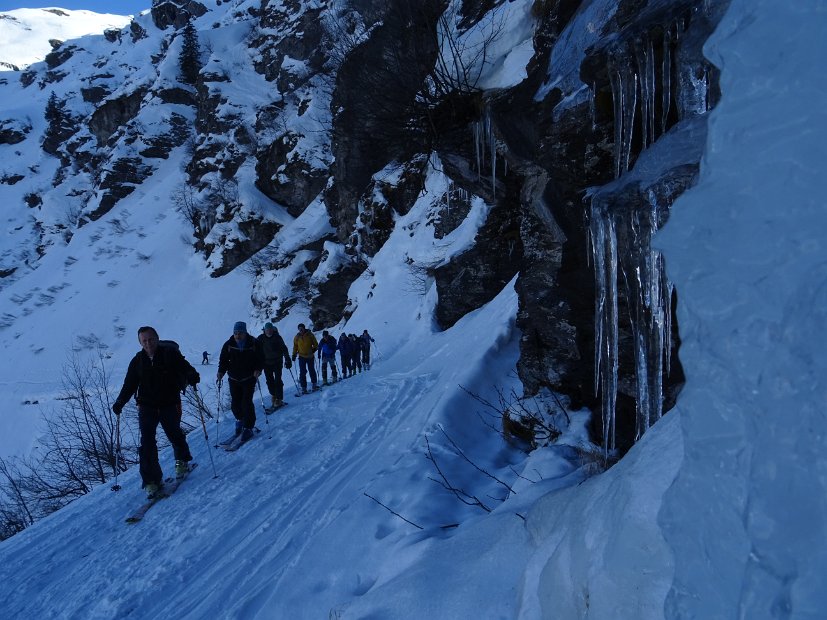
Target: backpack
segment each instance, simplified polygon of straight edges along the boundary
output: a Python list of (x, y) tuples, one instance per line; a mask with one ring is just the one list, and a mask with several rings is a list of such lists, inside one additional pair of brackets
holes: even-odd
[[(164, 349), (168, 351), (175, 351), (180, 353), (180, 347), (176, 341), (170, 340), (159, 340), (158, 345), (159, 350)], [(183, 394), (189, 384), (188, 379), (184, 371), (180, 367), (177, 371), (177, 382), (180, 390)], [(137, 367), (142, 371), (142, 364)], [(140, 354), (140, 350), (136, 355), (136, 357)]]

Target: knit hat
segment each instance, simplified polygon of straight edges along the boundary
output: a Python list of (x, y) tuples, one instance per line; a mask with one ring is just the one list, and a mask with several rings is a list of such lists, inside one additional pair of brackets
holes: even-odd
[(275, 329), (274, 325), (270, 322), (268, 322), (264, 325), (264, 329)]
[(235, 323), (233, 328), (233, 332), (243, 333), (247, 333), (246, 323), (240, 321)]

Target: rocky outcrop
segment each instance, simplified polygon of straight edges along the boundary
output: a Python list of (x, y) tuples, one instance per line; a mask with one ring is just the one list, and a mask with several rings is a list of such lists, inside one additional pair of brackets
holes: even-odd
[(468, 313), (482, 306), (494, 298), (518, 272), (522, 263), (523, 250), (520, 234), (519, 188), (515, 182), (506, 190), (505, 195), (489, 213), (487, 220), (478, 232), (472, 247), (445, 265), (435, 269), (434, 274), (438, 295), (438, 301), (434, 317), (441, 328), (447, 329)]
[(135, 117), (140, 109), (142, 100), (146, 94), (146, 90), (140, 89), (128, 94), (106, 101), (95, 110), (88, 121), (89, 130), (96, 138), (99, 145), (105, 144), (115, 131), (126, 125), (131, 119)]
[(348, 304), (348, 294), (350, 286), (364, 270), (366, 264), (356, 261), (344, 265), (318, 286), (316, 290), (316, 294), (311, 297), (310, 310), (309, 314), (312, 324), (312, 330), (317, 331), (331, 327), (339, 323), (345, 314), (345, 310)]
[(332, 171), (334, 182), (327, 192), (326, 201), (336, 224), (339, 239), (344, 242), (350, 237), (358, 212), (358, 202), (373, 174), (392, 161), (405, 161), (419, 153), (429, 151), (420, 113), (415, 111), (415, 95), (435, 56), (433, 29), (435, 25), (432, 14), (440, 8), (440, 2), (423, 2), (419, 10), (406, 13), (404, 3), (391, 3), (383, 8), (379, 3), (371, 3), (363, 14), (383, 19), (372, 30), (369, 38), (348, 52), (337, 74), (332, 109), (337, 110), (333, 123), (332, 135), (335, 160)]
[(255, 218), (239, 219), (236, 223), (242, 236), (234, 239), (232, 243), (226, 243), (227, 239), (220, 239), (221, 243), (217, 245), (210, 245), (209, 251), (219, 248), (221, 256), (220, 265), (210, 273), (211, 277), (219, 277), (228, 273), (242, 264), (271, 241), (280, 228), (278, 224), (270, 222), (264, 222)]
[(96, 220), (111, 210), (118, 201), (131, 194), (152, 172), (152, 168), (148, 166), (139, 158), (122, 158), (112, 162), (111, 168), (104, 176), (99, 187), (100, 200), (97, 205), (84, 214), (86, 220)]
[(288, 130), (285, 134), (257, 154), (256, 160), (257, 186), (263, 193), (282, 206), (294, 217), (298, 217), (312, 200), (323, 190), (327, 181), (327, 170), (313, 167), (310, 163), (298, 157), (290, 157), (300, 137)]
[(5, 119), (0, 122), (0, 144), (18, 144), (24, 140), (32, 128), (30, 124), (16, 119)]
[(193, 17), (198, 17), (207, 12), (207, 8), (202, 4), (194, 0), (154, 0), (151, 9), (151, 14), (153, 22), (158, 29), (163, 30), (171, 26), (177, 29), (181, 28), (187, 24)]

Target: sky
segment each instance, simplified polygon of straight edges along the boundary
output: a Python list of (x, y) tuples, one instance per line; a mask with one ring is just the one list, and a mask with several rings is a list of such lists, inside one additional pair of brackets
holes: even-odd
[[(495, 400), (494, 387), (518, 389), (513, 372), (518, 353), (517, 304), (513, 281), (492, 301), (442, 333), (432, 327), (435, 290), (412, 289), (404, 258), (467, 248), (483, 218), (478, 203), (459, 230), (435, 242), (427, 197), (440, 196), (447, 185), (436, 159), (424, 193), (348, 293), (358, 303), (347, 331), (369, 328), (376, 341), (371, 370), (297, 399), (291, 374), (284, 373), (287, 407), (265, 418), (257, 395), (258, 437), (233, 454), (213, 447), (233, 427), (212, 380), (216, 366), (198, 366), (202, 349), (215, 353), (237, 319), (252, 315), (248, 279), (241, 274), (211, 279), (185, 239), (186, 227), (168, 208), (176, 180), (156, 173), (100, 220), (80, 228), (69, 245), (50, 247), (41, 264), (2, 291), (0, 342), (7, 353), (3, 375), (5, 436), (29, 437), (34, 406), (18, 404), (36, 397), (44, 408), (59, 394), (58, 370), (69, 342), (109, 343), (107, 362), (117, 382), (138, 346), (131, 328), (155, 316), (202, 374), (201, 389), (214, 414), (205, 436), (198, 427), (188, 438), (198, 467), (172, 497), (157, 504), (138, 525), (123, 521), (143, 501), (136, 469), (121, 475), (117, 493), (106, 484), (0, 545), (0, 617), (156, 618), (284, 618), (639, 618), (822, 618), (827, 605), (822, 579), (827, 569), (827, 495), (823, 442), (826, 363), (821, 335), (827, 322), (827, 271), (823, 171), (827, 156), (827, 85), (814, 58), (825, 57), (824, 12), (773, 0), (734, 0), (705, 51), (721, 69), (721, 103), (710, 114), (709, 136), (697, 184), (675, 203), (670, 221), (657, 238), (680, 296), (681, 354), (688, 381), (676, 405), (618, 464), (600, 476), (573, 453), (582, 444), (586, 412), (570, 411), (572, 423), (559, 443), (526, 455), (485, 424), (485, 413), (457, 385)], [(2, 249), (26, 246), (26, 210), (15, 212), (31, 182), (48, 185), (56, 168), (39, 151), (40, 124), (29, 139), (3, 149), (2, 166), (40, 167), (40, 174), (2, 188), (11, 220)], [(16, 119), (23, 105), (41, 109), (47, 92), (24, 91), (16, 80), (0, 87), (0, 108)], [(436, 461), (453, 482), (492, 506), (491, 513), (464, 504), (437, 483)], [(324, 211), (312, 208), (282, 231), (292, 237), (329, 226)], [(278, 326), (288, 339), (304, 314), (300, 304)], [(184, 148), (170, 153), (169, 170), (182, 168)], [(171, 472), (173, 454), (162, 450), (162, 467)], [(176, 284), (159, 291), (158, 273)], [(494, 478), (479, 474), (464, 456), (486, 469)], [(229, 43), (219, 28), (215, 47)], [(151, 109), (142, 120), (152, 130)]]
[(0, 11), (8, 11), (21, 8), (33, 8), (54, 7), (75, 10), (87, 10), (102, 13), (108, 13), (128, 15), (134, 15), (151, 7), (152, 0), (70, 0), (53, 2), (34, 0), (0, 0)]

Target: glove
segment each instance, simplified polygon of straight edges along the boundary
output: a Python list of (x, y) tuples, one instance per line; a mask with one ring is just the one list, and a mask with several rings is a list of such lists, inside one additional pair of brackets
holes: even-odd
[(217, 375), (216, 379), (216, 383), (219, 384), (221, 384), (224, 374), (224, 373), (219, 372)]
[(297, 355), (296, 357), (295, 353), (292, 357), (292, 359), (295, 363), (296, 359)]
[(115, 402), (112, 406), (112, 410), (115, 415), (120, 415), (123, 409), (123, 404), (119, 403), (120, 402)]
[(197, 372), (195, 373), (189, 377), (188, 384), (193, 387), (195, 387), (200, 381), (200, 376)]
[(292, 368), (292, 363), (290, 359), (287, 359), (285, 362), (285, 366), (288, 370)]

